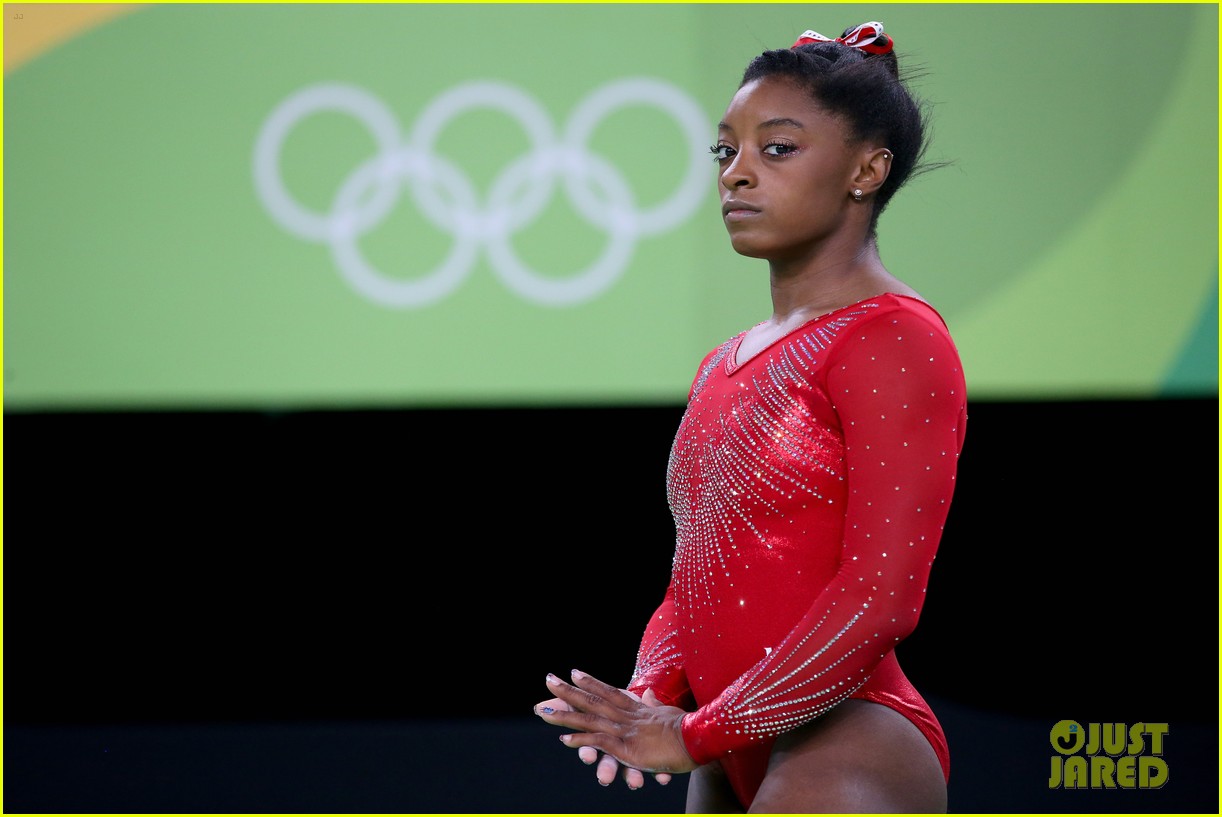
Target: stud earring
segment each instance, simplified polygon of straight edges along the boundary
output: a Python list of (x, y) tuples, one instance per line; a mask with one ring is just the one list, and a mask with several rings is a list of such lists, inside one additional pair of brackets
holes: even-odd
[(857, 201), (861, 201), (863, 196), (863, 192), (860, 188), (855, 188), (852, 192), (853, 198)]

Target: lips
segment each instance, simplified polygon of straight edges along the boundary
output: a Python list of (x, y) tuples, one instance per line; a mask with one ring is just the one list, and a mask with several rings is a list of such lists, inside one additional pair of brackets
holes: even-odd
[(759, 208), (745, 202), (731, 199), (723, 203), (722, 210), (724, 218), (736, 220), (752, 217), (760, 213)]

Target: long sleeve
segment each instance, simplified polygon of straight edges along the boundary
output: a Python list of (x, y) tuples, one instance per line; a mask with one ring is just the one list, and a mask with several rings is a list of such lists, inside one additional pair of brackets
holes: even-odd
[(811, 378), (838, 419), (843, 440), (844, 526), (834, 574), (825, 585), (812, 589), (809, 605), (795, 625), (757, 661), (714, 698), (684, 718), (683, 736), (693, 758), (702, 763), (805, 724), (849, 697), (868, 680), (873, 670), (916, 626), (924, 601), (926, 587), (949, 508), (966, 422), (965, 385), (957, 353), (945, 329), (911, 310), (888, 311), (844, 323)]
[(679, 638), (674, 601), (673, 587), (668, 587), (664, 599), (648, 622), (640, 644), (633, 673), (627, 689), (638, 694), (643, 694), (646, 689), (651, 689), (662, 703), (689, 709), (693, 704), (691, 692), (683, 667), (683, 656)]
[[(663, 600), (648, 622), (640, 643), (633, 672), (627, 690), (640, 694), (650, 688), (662, 703), (687, 708), (694, 707), (694, 698), (683, 666), (684, 656), (676, 608), (675, 585), (672, 577)], [(711, 369), (722, 360), (729, 346), (728, 341), (706, 355), (698, 368), (698, 373), (689, 389), (689, 401)], [(673, 512), (676, 498), (672, 495), (670, 499)]]

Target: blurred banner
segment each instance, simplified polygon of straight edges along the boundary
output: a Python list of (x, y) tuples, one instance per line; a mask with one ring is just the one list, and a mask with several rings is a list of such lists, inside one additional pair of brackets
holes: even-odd
[(735, 255), (722, 228), (709, 145), (746, 62), (763, 49), (789, 46), (805, 28), (833, 36), (858, 23), (881, 18), (931, 115), (933, 160), (952, 164), (913, 179), (880, 220), (883, 262), (940, 308), (960, 346), (975, 399), (1216, 396), (1218, 364), (1218, 8), (1207, 4), (562, 5), (299, 4), (4, 5), (4, 403), (7, 411), (179, 408), (300, 408), (679, 403), (704, 352), (769, 315), (767, 264)]

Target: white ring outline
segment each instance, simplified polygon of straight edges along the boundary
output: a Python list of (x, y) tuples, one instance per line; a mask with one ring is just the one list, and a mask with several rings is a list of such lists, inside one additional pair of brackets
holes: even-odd
[[(676, 228), (692, 215), (707, 191), (701, 147), (708, 130), (703, 113), (690, 97), (674, 86), (654, 78), (638, 77), (615, 80), (598, 88), (577, 105), (559, 141), (546, 111), (534, 98), (517, 87), (498, 81), (472, 81), (455, 86), (432, 101), (421, 113), (406, 144), (399, 144), (400, 128), (382, 101), (356, 86), (330, 82), (301, 89), (278, 105), (261, 128), (254, 151), (255, 187), (264, 205), (280, 225), (297, 237), (330, 244), (333, 259), (348, 282), (365, 297), (389, 307), (418, 307), (434, 303), (453, 292), (473, 270), (481, 243), (486, 246), (493, 271), (509, 288), (528, 300), (554, 307), (589, 301), (610, 286), (626, 269), (639, 238)], [(627, 184), (611, 163), (588, 150), (588, 141), (601, 120), (617, 109), (634, 104), (653, 106), (675, 119), (692, 148), (685, 176), (669, 198), (641, 212)], [(369, 128), (380, 151), (353, 171), (337, 190), (329, 213), (321, 214), (302, 207), (289, 194), (280, 175), (279, 154), (292, 127), (308, 116), (328, 109), (349, 113)], [(552, 196), (559, 176), (578, 215), (609, 234), (610, 244), (590, 267), (563, 280), (540, 275), (523, 264), (510, 244), (512, 235), (538, 216)], [(492, 183), (485, 208), (480, 207), (471, 181), (450, 162), (432, 151), (437, 138), (452, 119), (475, 107), (491, 107), (515, 118), (533, 144), (531, 151), (505, 168)], [(398, 181), (408, 181), (412, 199), (429, 222), (455, 236), (455, 244), (440, 266), (420, 279), (391, 279), (367, 263), (356, 241), (384, 219), (400, 198)], [(452, 205), (434, 193), (437, 184), (447, 189)], [(589, 187), (592, 180), (606, 197), (600, 200)], [(525, 200), (514, 202), (511, 195), (526, 188)], [(373, 192), (362, 204), (363, 192)]]

